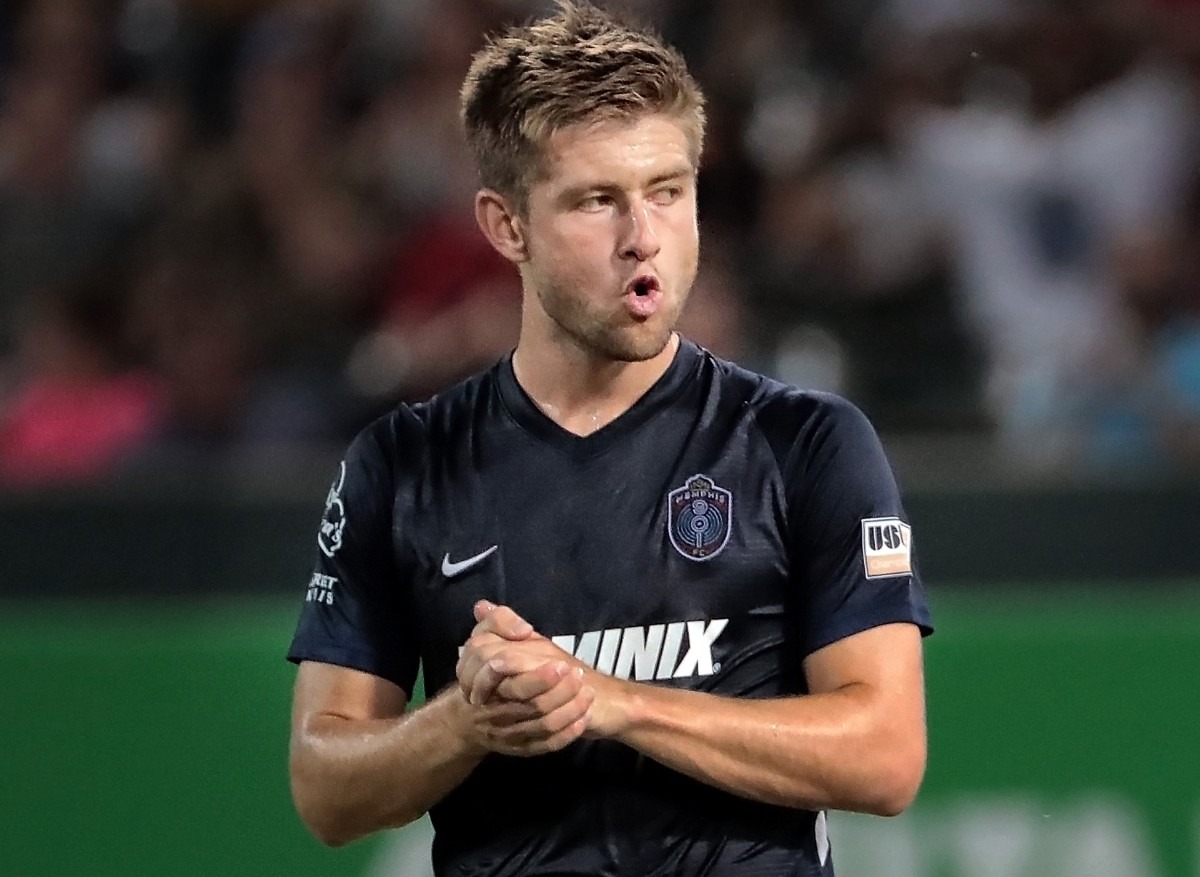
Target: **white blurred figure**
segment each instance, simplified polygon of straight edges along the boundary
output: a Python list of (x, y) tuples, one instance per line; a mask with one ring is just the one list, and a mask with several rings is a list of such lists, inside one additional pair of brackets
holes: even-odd
[(967, 99), (961, 106), (917, 108), (908, 118), (905, 139), (909, 157), (941, 213), (954, 253), (970, 316), (987, 342), (990, 365), (987, 399), (999, 429), (1001, 448), (1023, 468), (1050, 471), (1069, 465), (1073, 442), (1059, 415), (1074, 375), (1105, 354), (1123, 323), (1111, 255), (1123, 239), (1145, 227), (1166, 227), (1177, 212), (1192, 169), (1197, 120), (1188, 85), (1179, 73), (1143, 52), (1124, 61), (1119, 72), (1104, 76), (1093, 68), (1112, 59), (1090, 55), (1094, 35), (1070, 18), (1050, 16), (1031, 20), (1016, 35), (1022, 40), (1015, 56), (997, 65), (982, 57), (968, 78)]
[(433, 829), (428, 815), (401, 829), (388, 832), (362, 877), (434, 877), (431, 861), (431, 850), (433, 838)]

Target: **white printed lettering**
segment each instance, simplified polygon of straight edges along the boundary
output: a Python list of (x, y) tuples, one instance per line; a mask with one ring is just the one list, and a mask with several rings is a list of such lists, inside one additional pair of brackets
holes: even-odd
[(727, 624), (728, 619), (716, 619), (707, 623), (700, 621), (687, 621), (689, 649), (673, 674), (674, 678), (684, 678), (694, 675), (708, 676), (713, 674), (712, 646)]
[(576, 658), (588, 666), (595, 668), (597, 655), (603, 631), (596, 630), (586, 632), (582, 634), (577, 648), (574, 654)]
[(655, 678), (660, 680), (672, 677), (682, 642), (685, 626), (682, 622), (672, 622), (667, 627), (666, 638)]
[(655, 672), (662, 646), (666, 625), (656, 624), (647, 628), (635, 627), (627, 628), (622, 637), (619, 655), (613, 673), (617, 678), (647, 680), (655, 678)]
[(334, 587), (338, 579), (332, 576), (314, 573), (307, 588), (306, 602), (314, 602), (332, 606), (334, 601)]
[[(695, 676), (710, 676), (717, 672), (718, 666), (714, 661), (713, 646), (728, 625), (728, 619), (713, 619), (587, 631), (580, 634), (561, 634), (551, 637), (552, 643), (584, 664), (608, 675), (640, 681), (679, 679)], [(683, 658), (679, 659), (686, 635), (687, 645)]]
[(622, 634), (622, 629), (606, 629), (603, 633), (598, 659), (594, 666), (599, 671), (608, 675), (613, 675), (614, 664), (617, 656), (618, 647)]

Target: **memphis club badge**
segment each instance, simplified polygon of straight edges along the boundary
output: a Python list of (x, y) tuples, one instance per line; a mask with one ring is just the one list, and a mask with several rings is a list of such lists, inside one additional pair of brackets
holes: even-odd
[(717, 486), (707, 475), (697, 474), (687, 479), (683, 486), (673, 490), (668, 495), (668, 512), (667, 529), (672, 545), (684, 557), (693, 561), (708, 561), (724, 550), (730, 536), (732, 517), (732, 492)]

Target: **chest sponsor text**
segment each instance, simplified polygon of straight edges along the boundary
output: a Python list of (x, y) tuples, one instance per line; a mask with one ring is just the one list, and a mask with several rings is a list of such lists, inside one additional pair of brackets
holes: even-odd
[(583, 663), (601, 672), (621, 678), (642, 681), (678, 679), (696, 676), (712, 676), (719, 668), (713, 657), (713, 647), (728, 624), (728, 619), (681, 621), (648, 625), (587, 631), (578, 635), (568, 634), (551, 637), (554, 643)]

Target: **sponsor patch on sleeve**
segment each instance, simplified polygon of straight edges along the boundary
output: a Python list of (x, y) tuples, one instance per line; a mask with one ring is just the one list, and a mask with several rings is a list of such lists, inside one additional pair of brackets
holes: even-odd
[(908, 574), (912, 572), (911, 550), (912, 544), (911, 527), (896, 517), (862, 519), (862, 538), (864, 565), (867, 578), (878, 578)]

